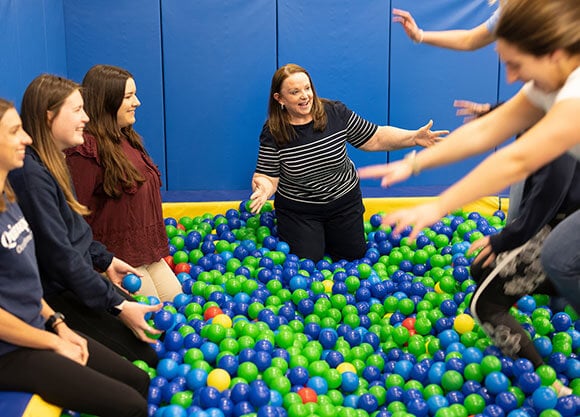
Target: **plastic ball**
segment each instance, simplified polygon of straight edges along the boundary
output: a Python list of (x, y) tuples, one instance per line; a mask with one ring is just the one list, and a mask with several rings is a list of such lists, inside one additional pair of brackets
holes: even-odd
[(358, 388), (359, 380), (359, 379), (356, 373), (347, 371), (342, 373), (342, 380), (341, 385), (342, 389), (346, 392), (351, 392), (356, 391), (354, 390)]
[(453, 326), (454, 330), (458, 332), (456, 333), (463, 334), (472, 331), (475, 325), (474, 319), (470, 315), (466, 314), (459, 314), (455, 319)]
[(193, 368), (187, 373), (186, 377), (186, 384), (189, 389), (193, 391), (202, 387), (206, 385), (208, 374), (205, 370), (198, 368)]
[(317, 394), (318, 395), (323, 395), (327, 393), (328, 391), (328, 383), (323, 377), (319, 376), (313, 376), (307, 383), (307, 387), (313, 389)]
[(231, 378), (228, 372), (222, 369), (216, 368), (209, 373), (207, 377), (207, 385), (216, 388), (218, 391), (222, 392), (228, 388), (231, 382)]
[(556, 394), (554, 390), (548, 387), (540, 387), (534, 391), (532, 395), (532, 398), (534, 409), (541, 411), (550, 409), (554, 409), (557, 403), (558, 399)]
[(270, 390), (264, 381), (258, 380), (254, 380), (250, 385), (250, 391), (248, 397), (249, 402), (257, 409), (260, 407), (265, 406), (270, 400)]
[(142, 283), (141, 278), (136, 275), (131, 273), (132, 274), (127, 274), (122, 280), (122, 287), (132, 294), (138, 292), (141, 287)]
[(212, 324), (216, 324), (220, 325), (224, 328), (231, 328), (232, 326), (232, 322), (231, 318), (227, 315), (222, 313), (223, 314), (218, 314), (214, 316), (212, 320)]
[(161, 376), (170, 381), (177, 376), (179, 363), (174, 360), (170, 359), (161, 359), (157, 366), (157, 375)]
[(298, 390), (298, 394), (302, 400), (303, 404), (310, 403), (317, 403), (318, 399), (318, 396), (315, 390), (311, 388), (307, 387), (303, 387)]
[(569, 330), (570, 326), (571, 328), (572, 322), (571, 317), (566, 313), (562, 312), (558, 312), (553, 316), (551, 320), (552, 324), (554, 327), (555, 331), (559, 332), (563, 332)]
[(373, 413), (377, 410), (379, 405), (378, 402), (377, 398), (373, 395), (369, 393), (363, 393), (358, 399), (357, 407), (369, 413)]
[(496, 395), (507, 390), (509, 386), (509, 379), (501, 372), (492, 372), (485, 377), (485, 386), (492, 394)]
[(346, 372), (348, 372), (356, 374), (356, 368), (351, 364), (347, 362), (344, 362), (340, 364), (335, 368), (342, 374), (343, 374)]
[(174, 314), (169, 311), (165, 309), (161, 309), (154, 314), (153, 319), (156, 328), (160, 330), (169, 330), (174, 326), (175, 322), (175, 318)]
[(541, 380), (539, 376), (534, 372), (525, 372), (516, 379), (516, 383), (521, 389), (524, 393), (529, 394), (533, 393), (537, 389), (541, 386)]

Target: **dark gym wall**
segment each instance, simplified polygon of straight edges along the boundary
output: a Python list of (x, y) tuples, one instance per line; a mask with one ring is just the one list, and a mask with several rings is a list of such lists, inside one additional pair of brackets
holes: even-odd
[[(454, 52), (411, 43), (399, 25), (391, 23), (391, 7), (408, 8), (425, 30), (472, 27), (485, 21), (493, 11), (486, 0), (416, 0), (411, 2), (402, 0), (317, 0), (195, 0), (102, 0), (95, 2), (80, 0), (0, 0), (0, 40), (10, 47), (7, 58), (0, 61), (4, 76), (0, 82), (0, 95), (18, 101), (29, 81), (43, 71), (62, 74), (80, 82), (85, 72), (95, 63), (108, 63), (125, 67), (135, 75), (142, 106), (138, 111), (136, 128), (143, 136), (148, 150), (163, 172), (166, 199), (175, 201), (240, 199), (247, 197), (257, 152), (259, 133), (265, 119), (270, 79), (278, 65), (293, 61), (307, 68), (311, 74), (319, 95), (341, 101), (362, 116), (376, 123), (415, 129), (433, 118), (436, 129), (452, 129), (462, 124), (451, 104), (455, 98), (492, 102), (509, 97), (516, 89), (506, 85), (493, 45), (476, 52)], [(378, 189), (378, 181), (364, 181), (365, 195), (432, 195), (458, 178), (475, 163), (476, 159), (420, 176), (389, 190)], [(358, 166), (402, 158), (406, 151), (371, 154), (351, 149), (350, 154)]]

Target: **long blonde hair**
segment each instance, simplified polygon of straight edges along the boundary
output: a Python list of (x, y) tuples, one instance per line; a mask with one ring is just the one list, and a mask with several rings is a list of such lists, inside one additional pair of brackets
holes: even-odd
[[(16, 200), (14, 192), (9, 183), (7, 177), (2, 192), (6, 198), (9, 202), (13, 202)], [(2, 98), (0, 98), (0, 123), (7, 110), (14, 108), (14, 104)], [(4, 198), (0, 198), (0, 212), (4, 212), (6, 209), (6, 203)]]
[(21, 108), (21, 116), (24, 129), (32, 139), (32, 147), (39, 155), (44, 164), (57, 181), (65, 196), (67, 202), (71, 209), (81, 215), (86, 215), (90, 213), (87, 207), (78, 202), (74, 194), (70, 176), (63, 154), (56, 146), (49, 122), (48, 115), (49, 110), (57, 116), (60, 111), (65, 100), (75, 91), (80, 90), (80, 86), (71, 80), (50, 74), (42, 74), (34, 79), (27, 88), (23, 96)]

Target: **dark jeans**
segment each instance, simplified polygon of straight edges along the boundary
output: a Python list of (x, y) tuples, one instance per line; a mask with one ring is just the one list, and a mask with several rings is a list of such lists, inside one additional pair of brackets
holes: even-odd
[(149, 382), (149, 375), (114, 352), (82, 334), (88, 340), (89, 358), (87, 365), (83, 366), (53, 351), (23, 348), (0, 356), (0, 390), (32, 392), (39, 395), (46, 401), (62, 408), (104, 417), (147, 417), (147, 398)]
[(277, 197), (275, 202), (278, 232), (279, 238), (289, 244), (291, 252), (302, 258), (309, 258), (316, 262), (328, 255), (335, 261), (344, 259), (350, 261), (364, 257), (366, 250), (363, 215), (365, 210), (362, 201), (362, 195), (358, 187), (337, 200), (324, 204), (315, 204), (297, 203), (287, 199)]
[(63, 313), (70, 328), (87, 335), (124, 357), (131, 361), (140, 359), (145, 361), (151, 367), (156, 367), (158, 362), (157, 354), (149, 344), (138, 339), (133, 333), (121, 320), (107, 312), (90, 309), (85, 305), (69, 290), (58, 294), (45, 295), (45, 301), (55, 310)]
[(557, 289), (559, 293), (564, 295), (567, 300), (577, 313), (580, 313), (580, 209), (558, 224), (546, 239), (541, 255), (541, 261), (544, 269)]

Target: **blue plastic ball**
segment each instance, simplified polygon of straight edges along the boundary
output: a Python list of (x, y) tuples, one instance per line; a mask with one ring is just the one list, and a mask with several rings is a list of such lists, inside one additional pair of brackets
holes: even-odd
[(328, 385), (327, 381), (323, 378), (319, 376), (313, 376), (307, 383), (307, 387), (311, 388), (312, 389), (318, 394), (316, 395), (325, 395), (328, 391)]
[(516, 385), (520, 387), (522, 391), (526, 394), (530, 394), (532, 393), (541, 386), (541, 380), (539, 376), (534, 372), (525, 372), (518, 376), (516, 380)]
[(134, 274), (131, 273), (122, 278), (122, 287), (132, 294), (136, 293), (141, 287), (142, 283), (141, 278)]
[(544, 410), (550, 409), (554, 409), (557, 403), (558, 398), (554, 390), (549, 387), (542, 386), (535, 390), (532, 395), (532, 399), (534, 408), (535, 409), (540, 412)]
[(156, 328), (160, 330), (164, 330), (166, 331), (170, 329), (174, 326), (175, 322), (175, 318), (174, 314), (169, 311), (165, 309), (161, 309), (154, 314), (153, 319)]
[(248, 395), (248, 399), (251, 404), (257, 409), (260, 407), (265, 406), (270, 400), (270, 390), (264, 382), (260, 380), (255, 380), (250, 383), (250, 390)]
[(342, 372), (341, 384), (341, 388), (346, 392), (351, 392), (355, 391), (358, 387), (359, 381), (358, 375), (352, 372), (344, 372), (343, 374)]
[(379, 404), (377, 398), (373, 395), (369, 393), (364, 393), (359, 397), (357, 406), (365, 411), (370, 414), (371, 413), (375, 412), (378, 408)]
[(485, 378), (485, 386), (488, 390), (492, 394), (496, 395), (507, 390), (509, 386), (509, 379), (501, 372), (495, 371), (488, 374)]

